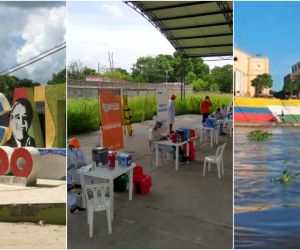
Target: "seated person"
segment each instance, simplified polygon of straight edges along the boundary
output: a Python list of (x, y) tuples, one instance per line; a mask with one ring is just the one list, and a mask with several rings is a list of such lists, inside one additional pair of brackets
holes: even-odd
[[(163, 135), (161, 132), (162, 124), (161, 122), (156, 122), (155, 126), (151, 129), (149, 131), (149, 141), (152, 145), (152, 142), (169, 139), (168, 138), (168, 137)], [(175, 147), (173, 146), (163, 145), (159, 145), (159, 149), (163, 151), (168, 152), (172, 154), (174, 159), (175, 159)], [(183, 161), (187, 161), (186, 157), (182, 148), (180, 146), (179, 149), (180, 161), (185, 162)]]
[(228, 112), (226, 106), (223, 104), (221, 108), (221, 111), (222, 119), (227, 119), (228, 117)]
[(79, 188), (81, 187), (80, 178), (79, 174), (77, 174), (77, 170), (83, 166), (86, 166), (87, 164), (86, 158), (84, 153), (83, 152), (80, 148), (80, 144), (78, 139), (76, 138), (72, 138), (68, 141), (67, 156), (67, 161), (68, 173), (72, 178), (74, 182), (75, 187)]
[[(232, 119), (233, 111), (232, 106), (230, 106), (228, 114), (228, 118), (228, 119)], [(229, 118), (230, 117), (231, 115), (231, 118)]]
[[(162, 123), (158, 121), (158, 122), (155, 123), (154, 127), (149, 130), (149, 134), (148, 138), (151, 143), (156, 141), (165, 140), (167, 139), (167, 136), (164, 136), (161, 132), (162, 127)], [(160, 145), (159, 144), (159, 148), (161, 148), (161, 146), (164, 146), (165, 148), (165, 145)]]
[[(218, 120), (223, 120), (224, 118), (221, 112), (221, 109), (219, 108), (218, 107), (215, 113), (215, 118)], [(220, 123), (220, 135), (225, 135), (224, 130), (224, 124), (222, 123)]]

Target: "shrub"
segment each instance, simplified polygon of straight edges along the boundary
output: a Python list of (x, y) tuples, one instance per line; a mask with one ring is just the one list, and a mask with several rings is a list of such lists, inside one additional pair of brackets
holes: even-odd
[(77, 134), (92, 131), (99, 129), (99, 123), (100, 119), (99, 106), (97, 99), (85, 98), (78, 99), (68, 99), (68, 107), (67, 116), (68, 120), (67, 124), (68, 130), (68, 134)]

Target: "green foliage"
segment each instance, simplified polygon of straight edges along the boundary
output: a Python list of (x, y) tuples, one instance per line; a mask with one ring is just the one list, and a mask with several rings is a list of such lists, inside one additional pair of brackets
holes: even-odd
[(260, 94), (261, 91), (265, 88), (271, 88), (273, 84), (273, 81), (271, 75), (267, 74), (263, 74), (259, 75), (251, 81), (251, 86), (255, 87), (256, 95)]
[(211, 70), (212, 82), (213, 83), (218, 85), (220, 91), (228, 93), (230, 93), (232, 92), (233, 82), (232, 65), (226, 65), (222, 67), (216, 67)]
[(63, 69), (56, 74), (54, 74), (52, 75), (52, 79), (47, 82), (48, 85), (52, 85), (65, 83), (66, 81), (66, 68)]
[(286, 81), (285, 82), (283, 86), (283, 92), (288, 94), (290, 98), (293, 94), (298, 95), (299, 95), (300, 91), (300, 77), (296, 77), (295, 79), (291, 79)]
[(115, 81), (123, 80), (130, 81), (131, 81), (131, 77), (129, 73), (124, 69), (120, 68), (115, 68), (117, 69), (107, 70), (104, 74), (105, 78), (108, 79)]
[[(80, 98), (78, 99), (68, 99), (68, 134), (77, 134), (92, 131), (99, 129), (100, 118), (99, 117), (99, 106), (100, 104), (96, 98)], [(223, 95), (218, 94), (208, 93), (203, 92), (200, 94), (194, 94), (186, 96), (185, 100), (181, 101), (178, 97), (175, 102), (176, 115), (193, 114), (199, 114), (199, 110), (200, 104), (204, 99), (206, 95), (209, 95), (212, 102), (212, 108), (211, 112), (214, 112), (215, 109), (222, 106), (222, 104), (228, 105), (230, 100), (230, 95), (222, 94)], [(148, 95), (146, 105), (145, 107), (145, 100), (146, 96), (139, 96), (129, 97), (128, 100), (129, 107), (131, 108), (132, 118), (132, 123), (138, 123), (142, 121), (142, 117), (145, 110), (145, 115), (144, 120), (151, 120), (156, 109), (156, 97), (153, 95)]]
[(77, 134), (92, 131), (99, 129), (100, 122), (99, 113), (99, 104), (97, 99), (87, 98), (80, 98), (78, 99), (68, 99), (67, 125), (68, 129), (68, 134)]
[(215, 83), (213, 84), (211, 84), (210, 87), (210, 91), (219, 91), (219, 85)]
[(210, 90), (210, 86), (209, 85), (205, 80), (201, 79), (196, 79), (198, 80), (194, 80), (192, 83), (193, 89), (195, 91), (206, 91)]
[(187, 84), (191, 84), (198, 79), (197, 78), (197, 77), (195, 73), (193, 72), (188, 72), (188, 73), (185, 79), (185, 83)]
[(248, 137), (249, 137), (250, 140), (257, 141), (266, 141), (270, 139), (271, 139), (272, 135), (272, 133), (264, 132), (261, 130), (255, 130), (251, 132)]
[(283, 168), (281, 176), (278, 178), (272, 178), (271, 181), (278, 182), (280, 182), (282, 184), (288, 184), (294, 180), (300, 173), (297, 173), (288, 171), (287, 165), (288, 161), (286, 159), (283, 163)]
[(183, 69), (183, 75), (187, 84), (191, 83), (197, 79), (203, 79), (206, 81), (208, 80), (210, 75), (209, 66), (205, 64), (201, 58), (195, 59), (185, 59), (181, 60), (179, 54), (175, 52), (173, 55), (163, 55), (161, 54), (155, 57), (148, 56), (146, 57), (139, 57), (135, 63), (132, 68), (132, 80), (136, 82), (146, 83), (156, 83), (168, 81), (169, 82), (173, 82), (180, 81), (181, 71), (181, 65)]
[(39, 83), (33, 82), (32, 80), (28, 79), (19, 79), (18, 77), (12, 76), (3, 75), (1, 76), (0, 77), (0, 92), (3, 93), (10, 102), (12, 101), (13, 93), (15, 88), (26, 87), (31, 87), (38, 86), (41, 84)]

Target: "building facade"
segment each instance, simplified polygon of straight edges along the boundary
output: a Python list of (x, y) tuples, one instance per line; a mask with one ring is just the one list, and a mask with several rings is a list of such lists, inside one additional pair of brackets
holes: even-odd
[(297, 78), (298, 77), (300, 77), (300, 60), (299, 62), (295, 64), (290, 68), (292, 68), (292, 72), (285, 76), (284, 79), (284, 83), (288, 81), (289, 80), (293, 80)]
[[(234, 48), (234, 92), (236, 96), (253, 97), (255, 94), (255, 88), (251, 86), (251, 81), (259, 75), (264, 74), (269, 74), (269, 59), (265, 57), (254, 57), (251, 55), (246, 53), (239, 49)], [(270, 93), (270, 89), (268, 88), (263, 90), (260, 94), (268, 96)]]

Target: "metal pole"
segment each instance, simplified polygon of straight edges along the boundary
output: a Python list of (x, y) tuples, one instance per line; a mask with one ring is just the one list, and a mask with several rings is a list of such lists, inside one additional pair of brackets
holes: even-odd
[(180, 60), (181, 58), (180, 65), (180, 75), (181, 89), (181, 102), (183, 99), (183, 59), (181, 55)]

